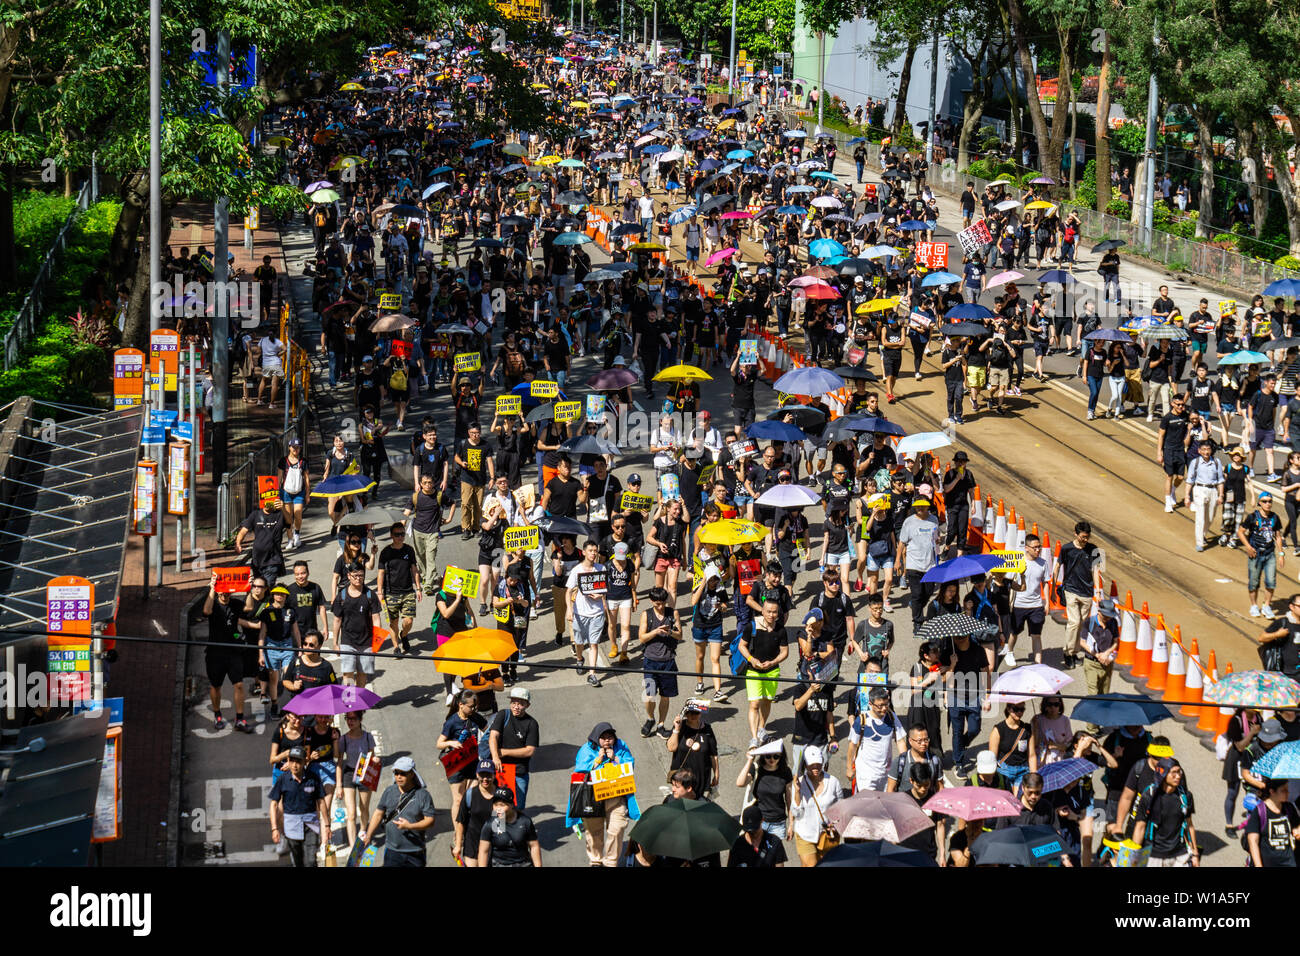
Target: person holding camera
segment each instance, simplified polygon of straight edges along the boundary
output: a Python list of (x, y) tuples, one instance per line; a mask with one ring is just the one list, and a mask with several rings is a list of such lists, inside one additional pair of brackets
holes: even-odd
[[(682, 637), (679, 616), (676, 609), (668, 607), (668, 591), (661, 587), (655, 587), (648, 593), (652, 606), (641, 613), (637, 638), (643, 649), (643, 676), (646, 719), (641, 728), (642, 737), (650, 737), (656, 732), (667, 739), (671, 735), (665, 724), (671, 699), (678, 695), (676, 667), (676, 648)], [(658, 702), (658, 716), (656, 721), (656, 698)]]
[(385, 836), (383, 866), (388, 867), (425, 867), (427, 863), (426, 844), (429, 830), (433, 827), (435, 820), (433, 800), (422, 779), (416, 770), (414, 760), (408, 755), (397, 759), (392, 768), (395, 782), (385, 789), (365, 831), (358, 836), (363, 845), (368, 844), (383, 825)]
[(667, 750), (671, 754), (670, 771), (685, 769), (693, 772), (699, 799), (708, 799), (711, 792), (717, 788), (719, 780), (718, 757), (718, 744), (712, 728), (703, 722), (702, 715), (708, 707), (704, 702), (689, 698), (680, 714), (674, 719), (672, 731), (667, 740)]

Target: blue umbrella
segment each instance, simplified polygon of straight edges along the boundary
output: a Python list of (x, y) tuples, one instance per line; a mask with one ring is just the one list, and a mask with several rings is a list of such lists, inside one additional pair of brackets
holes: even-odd
[[(1090, 776), (1099, 766), (1086, 758), (1068, 758), (1041, 766), (1039, 772), (1043, 779), (1043, 793), (1063, 789), (1072, 782)], [(1251, 772), (1256, 772), (1253, 767)]]
[(434, 176), (454, 171), (452, 167), (444, 165), (435, 168), (428, 173), (429, 176)]
[(657, 155), (665, 153), (669, 151), (669, 147), (665, 144), (658, 143), (654, 144), (651, 144), (645, 147), (642, 152), (646, 155)]
[(315, 484), (310, 493), (310, 497), (332, 498), (349, 496), (363, 493), (374, 487), (375, 482), (369, 478), (358, 475), (349, 475), (345, 474), (326, 479)]
[(472, 150), (481, 148), (492, 145), (495, 141), (489, 138), (478, 140), (471, 144), (469, 148)]
[(746, 149), (734, 149), (726, 153), (726, 158), (734, 160), (741, 160), (753, 158), (755, 154), (751, 151)]
[(684, 139), (689, 142), (694, 142), (706, 138), (709, 134), (707, 130), (697, 128), (689, 130), (685, 135)]
[(1287, 278), (1273, 282), (1264, 288), (1263, 292), (1265, 295), (1291, 297), (1291, 298), (1300, 297), (1300, 280)]
[(962, 303), (946, 311), (945, 315), (946, 319), (985, 319), (993, 317), (994, 313), (987, 308), (977, 303)]
[(869, 248), (862, 253), (863, 258), (871, 258), (895, 256), (898, 255), (897, 249), (887, 245), (879, 244)]
[(659, 121), (655, 120), (642, 125), (639, 129), (639, 133), (643, 135), (658, 128), (663, 124)]
[(800, 138), (805, 138), (807, 134), (805, 130), (788, 130), (783, 133), (784, 137), (789, 139)]
[(927, 275), (922, 279), (922, 287), (929, 287), (943, 285), (949, 285), (959, 283), (961, 277), (946, 271), (939, 271)]
[(777, 208), (776, 213), (784, 215), (795, 215), (806, 216), (807, 212), (807, 208), (797, 205), (788, 205)]
[(1066, 271), (1057, 269), (1044, 272), (1039, 278), (1039, 283), (1053, 283), (1067, 285), (1076, 283), (1077, 279), (1070, 273)]
[(1284, 741), (1268, 751), (1250, 767), (1251, 772), (1266, 779), (1291, 779), (1300, 778), (1300, 741)]
[(693, 204), (689, 204), (676, 210), (668, 216), (668, 221), (670, 225), (678, 225), (695, 216), (697, 207)]
[(1132, 336), (1117, 329), (1102, 328), (1087, 334), (1084, 338), (1089, 340), (1104, 341), (1116, 341), (1125, 342), (1132, 341)]
[(577, 232), (566, 232), (558, 235), (552, 241), (552, 245), (563, 246), (576, 246), (595, 241), (583, 233)]
[(801, 185), (791, 186), (786, 189), (787, 194), (796, 194), (815, 193), (816, 191), (814, 187), (802, 184)]
[(900, 224), (898, 228), (902, 231), (922, 231), (928, 229), (927, 223), (917, 220), (906, 220)]
[(1262, 353), (1250, 350), (1240, 350), (1218, 359), (1218, 365), (1267, 364), (1270, 359)]
[(980, 554), (978, 555), (963, 555), (935, 565), (923, 576), (922, 581), (928, 583), (943, 583), (985, 574), (1003, 563), (1003, 557), (991, 554)]
[(852, 146), (861, 143), (867, 142), (867, 139), (864, 137), (858, 136), (860, 137), (854, 137), (848, 140), (846, 145)]
[(792, 395), (819, 396), (846, 387), (846, 382), (837, 374), (815, 366), (792, 369), (780, 377), (772, 386), (777, 391)]
[(810, 242), (809, 251), (814, 257), (823, 259), (838, 255), (844, 255), (846, 251), (844, 246), (835, 240), (823, 238)]
[(728, 163), (720, 169), (720, 174), (730, 174), (740, 168), (740, 162), (733, 161)]
[(814, 179), (833, 181), (838, 181), (836, 176), (834, 173), (823, 171), (812, 172), (809, 178)]
[(802, 430), (793, 425), (784, 422), (768, 420), (760, 420), (749, 425), (746, 430), (746, 435), (750, 437), (784, 441), (803, 441), (807, 436)]
[(700, 171), (707, 172), (720, 168), (723, 164), (720, 160), (710, 158), (704, 160), (699, 163), (699, 167)]
[(760, 175), (764, 176), (768, 175), (768, 171), (757, 165), (747, 163), (744, 166), (742, 171), (748, 175)]
[(1104, 727), (1135, 726), (1144, 726), (1172, 717), (1170, 711), (1162, 704), (1141, 694), (1109, 694), (1102, 697), (1090, 698), (1079, 702), (1071, 713), (1071, 719)]
[(883, 418), (868, 416), (854, 416), (856, 424), (855, 430), (858, 430), (900, 437), (906, 437), (906, 432), (902, 427)]
[(423, 191), (422, 198), (426, 199), (443, 189), (450, 188), (451, 183), (443, 182), (438, 182), (431, 185)]

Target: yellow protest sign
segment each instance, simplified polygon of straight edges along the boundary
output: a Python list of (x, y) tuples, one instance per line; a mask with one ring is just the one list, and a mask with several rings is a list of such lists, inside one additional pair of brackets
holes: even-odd
[(1219, 311), (1221, 315), (1235, 314), (1237, 307), (1235, 300), (1219, 300)]
[(504, 625), (508, 625), (511, 618), (511, 610), (509, 605), (493, 609), (493, 616), (498, 622)]
[(622, 496), (620, 502), (620, 509), (626, 511), (634, 510), (639, 511), (648, 511), (654, 502), (653, 497), (629, 492), (625, 492)]
[(495, 409), (496, 415), (501, 416), (517, 415), (521, 414), (522, 401), (521, 396), (516, 395), (498, 396), (495, 402)]
[(503, 540), (503, 546), (506, 551), (533, 550), (539, 546), (539, 529), (534, 526), (517, 526), (507, 528), (504, 533)]
[(1003, 559), (1003, 564), (991, 569), (991, 573), (1023, 573), (1027, 567), (1025, 551), (1020, 550), (999, 550), (991, 553)]
[(701, 487), (708, 485), (711, 480), (716, 467), (716, 463), (711, 463), (701, 468), (697, 483)]
[(593, 796), (597, 801), (636, 793), (636, 788), (632, 762), (618, 764), (606, 764), (592, 771), (590, 775), (593, 786)]
[(558, 384), (554, 381), (548, 380), (534, 380), (530, 385), (530, 396), (537, 398), (553, 398), (557, 396), (559, 392)]
[(381, 311), (388, 310), (400, 311), (402, 304), (402, 295), (399, 293), (386, 293), (380, 296), (379, 303), (379, 308)]
[(449, 566), (445, 569), (442, 588), (447, 591), (460, 594), (471, 599), (478, 591), (480, 578), (479, 572), (467, 570)]
[(556, 403), (554, 409), (555, 422), (567, 422), (577, 420), (583, 416), (584, 404), (582, 401), (567, 401)]
[(481, 353), (476, 352), (472, 353), (460, 353), (455, 356), (454, 361), (454, 370), (458, 372), (465, 372), (476, 371), (481, 368)]

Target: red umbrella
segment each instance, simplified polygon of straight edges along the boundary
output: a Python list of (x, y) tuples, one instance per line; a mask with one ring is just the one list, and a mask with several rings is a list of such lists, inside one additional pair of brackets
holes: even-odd
[(842, 298), (842, 294), (830, 285), (823, 283), (816, 284), (804, 287), (803, 291), (806, 298), (814, 300), (837, 300)]

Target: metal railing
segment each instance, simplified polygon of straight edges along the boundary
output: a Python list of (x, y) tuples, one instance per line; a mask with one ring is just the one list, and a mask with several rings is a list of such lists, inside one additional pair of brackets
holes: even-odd
[(302, 458), (311, 461), (309, 405), (300, 397), (299, 405), (300, 411), (290, 422), (289, 428), (272, 438), (256, 452), (249, 452), (245, 461), (232, 471), (223, 473), (218, 492), (217, 539), (222, 545), (233, 539), (239, 526), (259, 505), (258, 476), (277, 475), (279, 460), (286, 454), (291, 440), (296, 437), (302, 441)]
[[(1118, 217), (1071, 204), (1068, 209), (1079, 215), (1082, 237), (1089, 240), (1116, 238), (1126, 242), (1120, 254), (1135, 254), (1164, 265), (1172, 271), (1196, 274), (1225, 287), (1249, 295), (1259, 292), (1271, 282), (1285, 278), (1300, 279), (1300, 271), (1291, 270), (1216, 246), (1153, 229), (1148, 240), (1144, 229)], [(957, 199), (963, 191), (967, 182), (974, 182), (977, 197), (991, 181), (954, 170), (956, 165), (939, 168), (937, 162), (926, 181), (934, 191)], [(811, 132), (817, 127), (815, 120), (789, 110), (781, 110), (787, 125), (801, 124)], [(880, 170), (880, 144), (865, 143), (868, 165)], [(832, 134), (839, 150), (847, 151), (848, 134), (827, 126), (826, 131)]]
[(66, 247), (68, 234), (81, 216), (97, 198), (96, 176), (92, 170), (92, 175), (82, 186), (77, 197), (77, 208), (68, 217), (52, 243), (38, 272), (31, 288), (5, 337), (4, 348), (4, 370), (12, 369), (18, 363), (23, 347), (36, 336), (38, 326), (42, 313), (46, 288), (54, 277), (58, 260)]

